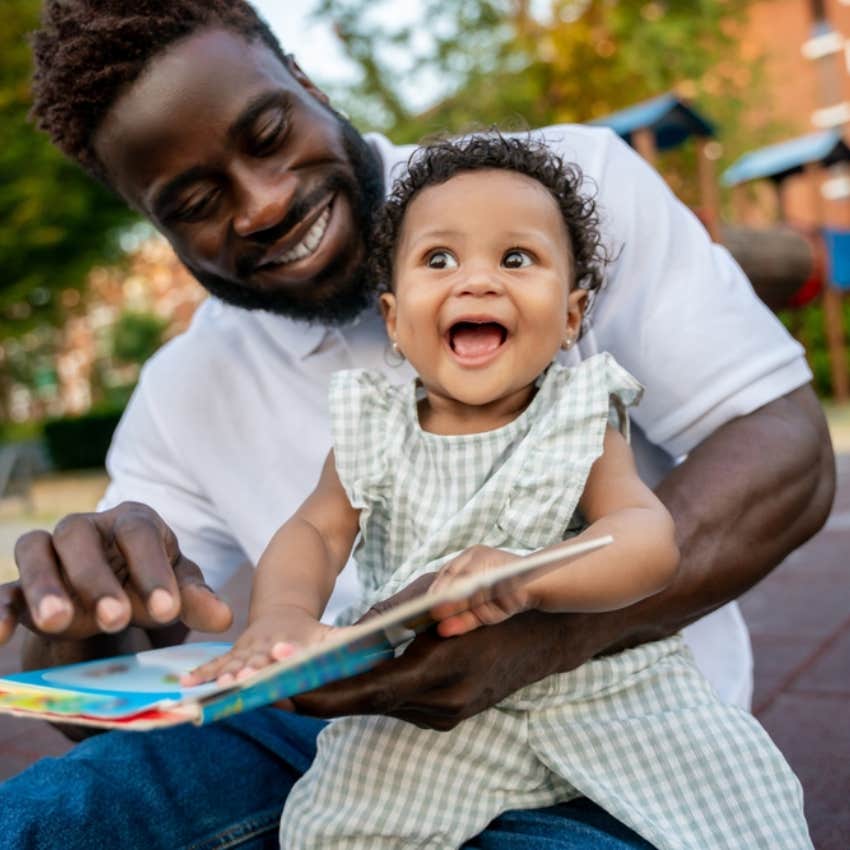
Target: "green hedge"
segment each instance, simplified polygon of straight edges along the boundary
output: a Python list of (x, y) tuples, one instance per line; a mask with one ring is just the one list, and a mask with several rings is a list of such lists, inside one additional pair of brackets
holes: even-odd
[(78, 417), (52, 419), (44, 423), (43, 435), (51, 460), (57, 470), (70, 470), (103, 467), (112, 436), (124, 409), (97, 410)]
[[(781, 312), (780, 317), (783, 322), (806, 349), (807, 357), (814, 376), (813, 384), (819, 396), (823, 398), (831, 398), (834, 392), (831, 383), (831, 370), (826, 342), (823, 309), (818, 301), (798, 310)], [(843, 321), (846, 342), (850, 340), (850, 298), (845, 297), (842, 305)], [(847, 362), (846, 367), (850, 372), (850, 345), (846, 345)]]

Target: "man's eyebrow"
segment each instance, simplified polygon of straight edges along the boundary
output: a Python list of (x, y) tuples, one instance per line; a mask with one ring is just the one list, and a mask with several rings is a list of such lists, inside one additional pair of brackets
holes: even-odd
[(252, 99), (228, 129), (227, 134), (231, 142), (236, 142), (245, 132), (249, 130), (260, 115), (273, 106), (288, 105), (291, 97), (289, 93), (276, 90), (260, 93)]
[(156, 194), (151, 205), (154, 215), (161, 219), (180, 194), (183, 189), (209, 176), (209, 169), (204, 166), (194, 166), (181, 173), (171, 180), (160, 190)]

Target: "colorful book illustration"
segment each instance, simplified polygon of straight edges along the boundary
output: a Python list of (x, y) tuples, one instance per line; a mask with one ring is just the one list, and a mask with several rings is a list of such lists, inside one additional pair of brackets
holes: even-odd
[(241, 682), (227, 686), (210, 683), (188, 688), (178, 686), (180, 675), (225, 652), (230, 644), (219, 642), (190, 643), (128, 655), (27, 672), (0, 677), (0, 713), (82, 725), (142, 731), (187, 722), (203, 724), (289, 697), (364, 671), (395, 655), (417, 634), (435, 623), (429, 613), (437, 604), (496, 595), (514, 583), (528, 581), (593, 550), (613, 542), (610, 536), (577, 543), (568, 543), (533, 554), (487, 572), (459, 580), (443, 590), (420, 595), (279, 662), (274, 663)]

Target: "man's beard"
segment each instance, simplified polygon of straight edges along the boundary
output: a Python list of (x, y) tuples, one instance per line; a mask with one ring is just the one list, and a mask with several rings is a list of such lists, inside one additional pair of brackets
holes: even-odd
[(184, 260), (190, 271), (211, 294), (237, 307), (263, 310), (303, 321), (337, 326), (349, 322), (362, 312), (374, 299), (374, 292), (366, 270), (369, 237), (373, 216), (384, 195), (382, 168), (380, 162), (363, 137), (346, 119), (334, 112), (342, 128), (343, 144), (354, 175), (354, 182), (342, 174), (330, 179), (332, 184), (321, 188), (322, 193), (331, 187), (346, 193), (351, 204), (354, 229), (353, 238), (359, 236), (363, 245), (363, 255), (357, 267), (346, 272), (343, 259), (333, 262), (311, 281), (307, 291), (295, 292), (284, 287), (277, 289), (264, 289), (199, 269)]

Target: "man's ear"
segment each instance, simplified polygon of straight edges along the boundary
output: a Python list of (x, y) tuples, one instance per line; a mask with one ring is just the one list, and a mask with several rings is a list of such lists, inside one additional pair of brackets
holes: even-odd
[(581, 328), (582, 319), (587, 305), (588, 293), (586, 289), (575, 288), (568, 293), (566, 324), (566, 333), (574, 340), (578, 338)]
[(396, 302), (395, 295), (390, 292), (385, 292), (380, 295), (379, 302), (380, 310), (385, 322), (387, 333), (391, 341), (395, 341), (396, 337)]
[(302, 69), (292, 54), (287, 54), (285, 58), (285, 62), (287, 69), (301, 86), (310, 94), (321, 102), (328, 106), (330, 105), (330, 101), (328, 97), (322, 90), (317, 87)]

